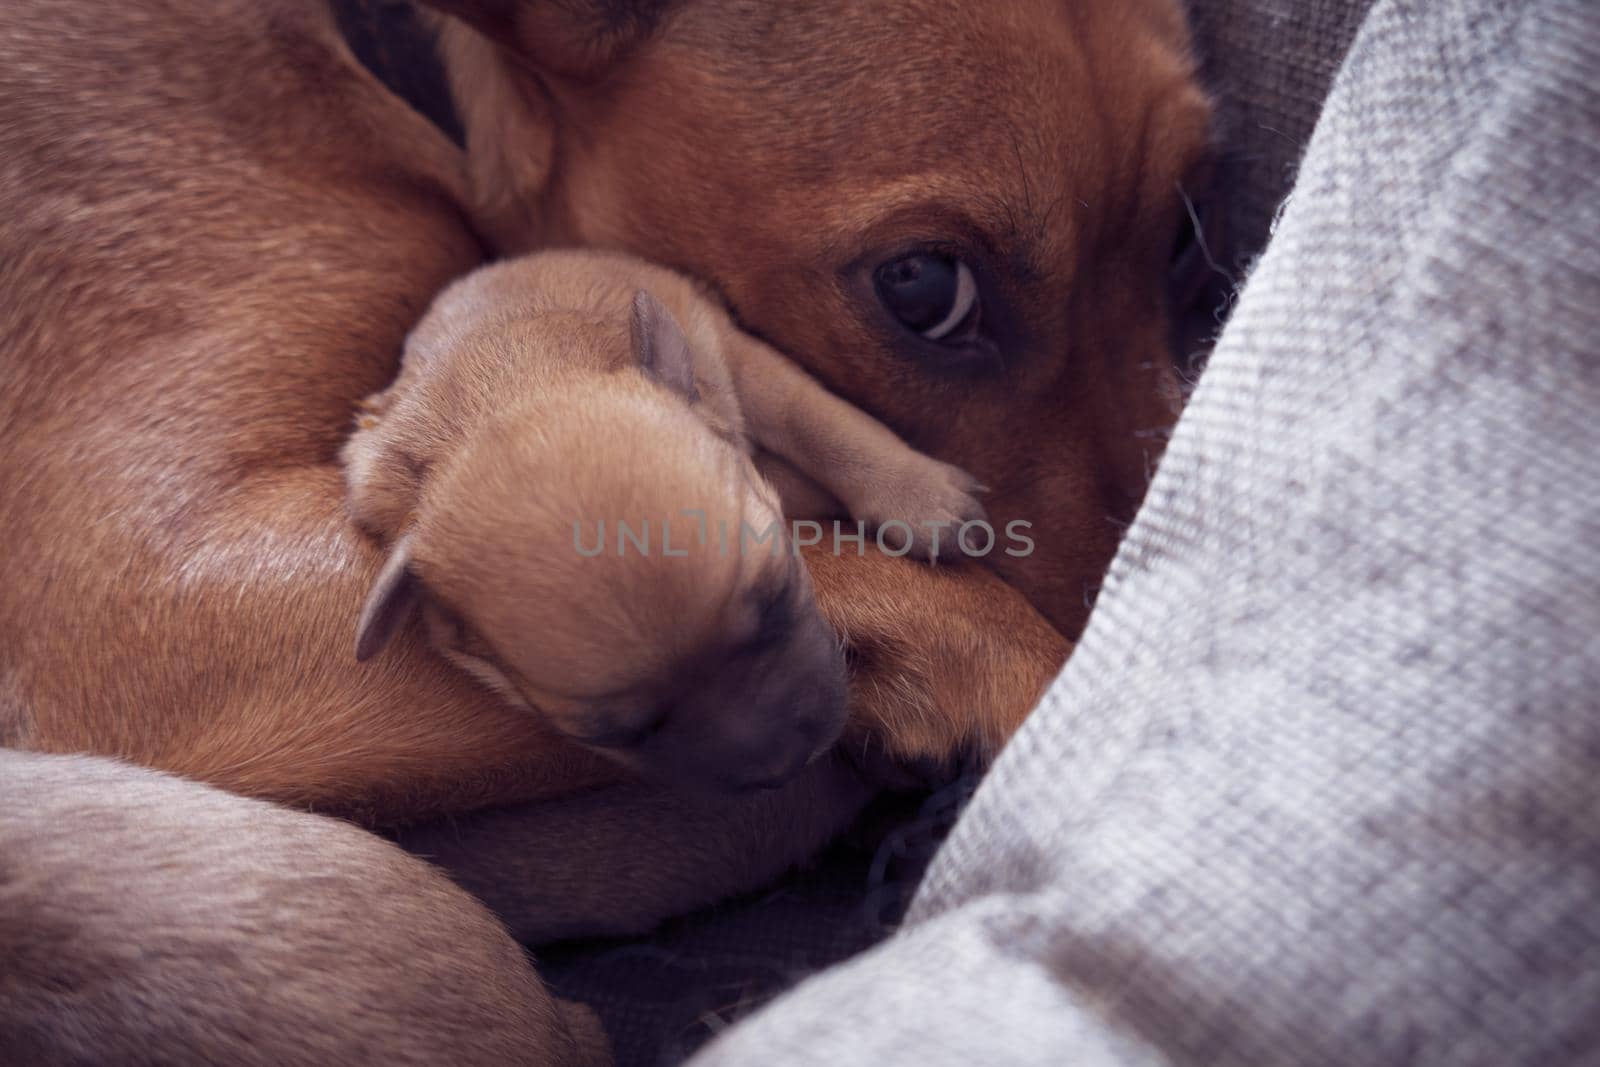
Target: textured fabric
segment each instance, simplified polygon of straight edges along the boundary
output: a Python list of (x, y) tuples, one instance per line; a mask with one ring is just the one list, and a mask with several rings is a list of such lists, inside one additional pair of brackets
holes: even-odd
[(1381, 0), (1368, 15), (1335, 84), (1272, 242), (1255, 268), (1111, 575), (1077, 655), (990, 775), (933, 866), (901, 933), (857, 960), (817, 977), (717, 1040), (698, 1064), (1340, 1064), (1504, 1065), (1600, 1062), (1600, 167), (1600, 6), (1589, 0)]

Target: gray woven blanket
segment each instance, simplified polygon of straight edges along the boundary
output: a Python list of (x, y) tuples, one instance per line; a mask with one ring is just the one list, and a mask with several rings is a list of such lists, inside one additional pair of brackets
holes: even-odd
[[(1201, 29), (1236, 49), (1220, 65), (1289, 121), (1310, 121), (1301, 99), (1319, 94), (1317, 64), (1296, 64), (1297, 50), (1359, 24), (1270, 245), (1253, 272), (1070, 666), (1000, 761), (938, 858), (900, 934), (857, 960), (813, 979), (717, 1041), (698, 1063), (867, 1065), (1302, 1064), (1536, 1065), (1600, 1061), (1600, 5), (1591, 0), (1381, 0), (1366, 17), (1349, 3), (1202, 4)], [(1250, 180), (1268, 189), (1288, 163), (1263, 146)]]

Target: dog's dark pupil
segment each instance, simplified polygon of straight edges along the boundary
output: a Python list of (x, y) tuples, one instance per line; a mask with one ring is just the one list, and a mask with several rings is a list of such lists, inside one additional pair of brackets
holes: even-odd
[(876, 272), (876, 285), (880, 299), (899, 321), (912, 330), (922, 332), (937, 326), (949, 315), (957, 296), (958, 278), (956, 264), (949, 258), (927, 254), (916, 254), (897, 259), (881, 265)]

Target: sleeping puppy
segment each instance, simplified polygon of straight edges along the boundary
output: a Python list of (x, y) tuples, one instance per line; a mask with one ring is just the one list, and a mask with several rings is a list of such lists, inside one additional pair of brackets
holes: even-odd
[[(343, 453), (352, 517), (391, 548), (358, 622), (357, 659), (366, 660), (422, 605), (434, 647), (511, 702), (544, 715), (563, 734), (644, 770), (686, 781), (737, 787), (778, 785), (839, 736), (847, 707), (841, 645), (816, 608), (808, 573), (785, 536), (778, 497), (751, 463), (756, 444), (783, 457), (865, 522), (898, 521), (924, 556), (934, 551), (934, 530), (983, 517), (966, 473), (915, 452), (874, 420), (834, 397), (773, 350), (743, 332), (689, 279), (625, 255), (570, 251), (540, 254), (481, 269), (448, 288), (410, 336), (397, 382), (371, 399)], [(791, 515), (824, 507), (814, 499), (790, 500)]]

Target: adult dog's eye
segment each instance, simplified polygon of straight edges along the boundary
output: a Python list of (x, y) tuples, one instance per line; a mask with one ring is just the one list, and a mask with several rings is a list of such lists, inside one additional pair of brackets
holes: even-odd
[(964, 262), (945, 256), (928, 253), (917, 253), (895, 259), (878, 266), (874, 280), (879, 299), (900, 323), (927, 340), (940, 341), (963, 337), (970, 333), (978, 310), (978, 290), (971, 270)]

